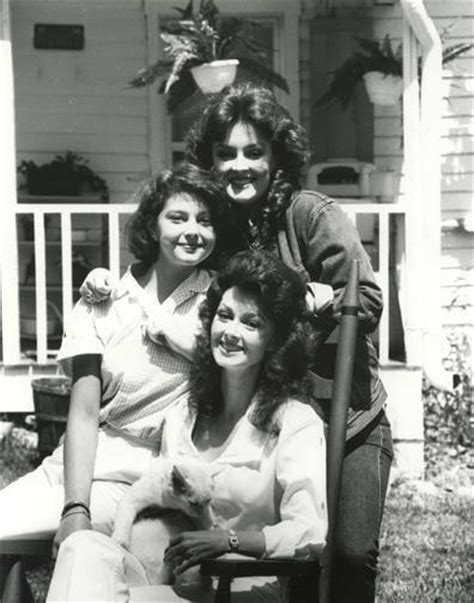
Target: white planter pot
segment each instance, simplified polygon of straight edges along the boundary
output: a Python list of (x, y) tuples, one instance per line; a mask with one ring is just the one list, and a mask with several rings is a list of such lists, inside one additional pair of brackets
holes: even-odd
[(395, 199), (395, 174), (393, 170), (383, 170), (379, 171), (375, 171), (370, 174), (370, 180), (369, 187), (370, 195), (377, 197), (380, 202), (393, 202)]
[(230, 59), (226, 60), (218, 60), (191, 68), (192, 75), (196, 83), (203, 93), (215, 93), (219, 92), (226, 86), (232, 84), (235, 78), (237, 66), (239, 63), (238, 59)]
[(366, 73), (363, 77), (368, 94), (370, 99), (373, 104), (388, 106), (396, 104), (402, 93), (403, 89), (403, 80), (401, 76), (389, 75), (375, 71)]

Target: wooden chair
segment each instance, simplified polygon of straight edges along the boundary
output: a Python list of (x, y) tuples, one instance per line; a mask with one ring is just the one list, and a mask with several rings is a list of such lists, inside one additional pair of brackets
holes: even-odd
[(0, 554), (5, 562), (4, 565), (4, 572), (0, 579), (0, 599), (2, 603), (34, 603), (34, 599), (25, 575), (23, 564), (23, 557), (50, 557), (52, 549), (52, 539), (43, 540), (33, 539), (10, 539), (0, 541)]
[[(343, 302), (330, 417), (327, 448), (327, 490), (329, 525), (326, 545), (323, 556), (324, 560), (323, 568), (318, 560), (278, 559), (255, 560), (251, 559), (209, 559), (202, 562), (200, 568), (202, 575), (219, 578), (214, 602), (219, 603), (231, 603), (231, 583), (234, 578), (258, 576), (281, 576), (289, 579), (289, 595), (291, 603), (329, 603), (329, 590), (334, 550), (334, 541), (344, 454), (347, 415), (351, 386), (357, 333), (358, 293), (359, 270), (357, 261), (354, 261), (346, 288)], [(22, 564), (22, 556), (47, 556), (51, 554), (52, 540), (27, 540), (14, 539), (0, 541), (0, 556), (11, 556), (11, 564), (6, 573), (1, 579), (3, 583), (3, 597), (0, 589), (1, 603), (33, 603), (33, 598), (25, 576)]]
[(327, 492), (329, 525), (326, 545), (323, 555), (323, 562), (292, 559), (282, 560), (211, 559), (201, 562), (201, 573), (206, 576), (218, 577), (218, 585), (213, 603), (231, 603), (231, 581), (237, 577), (268, 576), (285, 577), (289, 579), (289, 598), (291, 603), (330, 603), (330, 583), (334, 553), (339, 497), (341, 485), (348, 408), (351, 388), (357, 334), (359, 301), (358, 296), (359, 270), (358, 262), (354, 260), (344, 296), (338, 348), (336, 362), (327, 445)]

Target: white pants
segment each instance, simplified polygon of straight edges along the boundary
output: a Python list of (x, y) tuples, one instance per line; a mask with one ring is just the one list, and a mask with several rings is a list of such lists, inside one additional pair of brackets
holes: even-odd
[[(47, 598), (48, 602), (90, 601), (99, 602), (132, 602), (136, 603), (140, 601), (169, 602), (189, 601), (190, 599), (179, 597), (170, 586), (149, 584), (143, 567), (136, 557), (124, 549), (108, 536), (89, 530), (72, 533), (61, 545)], [(232, 603), (283, 603), (285, 599), (277, 581), (268, 582), (269, 578), (239, 578), (232, 583)], [(211, 603), (214, 599), (214, 588), (191, 600), (201, 603)]]
[[(64, 485), (63, 447), (59, 446), (35, 471), (29, 473), (0, 491), (0, 553), (2, 538), (25, 538), (44, 539), (52, 537), (58, 529), (61, 511), (64, 504)], [(93, 528), (108, 534), (112, 532), (114, 518), (117, 506), (128, 487), (147, 471), (151, 461), (156, 457), (156, 452), (137, 443), (112, 432), (100, 429), (99, 434), (90, 503)]]
[[(131, 596), (130, 588), (137, 587), (147, 587), (148, 583), (144, 568), (137, 559), (108, 536), (94, 531), (79, 531), (70, 535), (63, 543), (60, 548), (53, 576), (48, 594), (47, 601), (56, 601), (64, 603), (70, 601), (94, 601), (98, 602), (113, 601), (122, 602), (129, 601)], [(174, 601), (186, 601), (173, 593), (171, 587), (167, 586), (153, 587), (162, 591), (163, 599), (156, 599), (156, 589), (151, 600)]]

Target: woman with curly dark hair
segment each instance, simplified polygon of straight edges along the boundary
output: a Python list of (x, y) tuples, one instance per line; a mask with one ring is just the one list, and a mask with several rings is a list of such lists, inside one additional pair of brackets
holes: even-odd
[(369, 334), (377, 328), (383, 306), (381, 290), (376, 283), (369, 259), (361, 244), (357, 231), (336, 202), (316, 192), (301, 190), (300, 181), (308, 154), (305, 132), (277, 101), (271, 91), (250, 83), (228, 88), (210, 99), (200, 118), (187, 137), (187, 155), (190, 161), (221, 176), (226, 190), (231, 231), (225, 238), (229, 250), (262, 248), (273, 251), (291, 268), (297, 271), (308, 283), (308, 302), (314, 313), (314, 333), (319, 345), (312, 360), (312, 367), (317, 376), (315, 392), (325, 417), (330, 397), (330, 380), (333, 374), (336, 344), (324, 343), (337, 326), (340, 315), (340, 307), (352, 260), (358, 259), (360, 264), (360, 305), (358, 347), (355, 359), (354, 378), (348, 424), (348, 440), (344, 465), (339, 517), (333, 599), (336, 603), (374, 602), (379, 532), (392, 455), (390, 427), (384, 412), (386, 393), (378, 375), (377, 356)]
[[(191, 377), (191, 395), (168, 410), (162, 434), (161, 457), (176, 462), (190, 458), (203, 464), (212, 477), (213, 484), (211, 500), (214, 528), (184, 531), (172, 537), (164, 554), (165, 561), (174, 571), (179, 595), (179, 580), (203, 559), (233, 553), (258, 558), (318, 556), (324, 543), (327, 528), (324, 424), (308, 403), (307, 337), (305, 287), (300, 277), (269, 253), (248, 251), (236, 254), (211, 284), (201, 310), (202, 330), (198, 339)], [(127, 577), (134, 568), (134, 585), (146, 587), (147, 600), (164, 601), (176, 600), (170, 586), (147, 586), (148, 578), (137, 570), (137, 557), (109, 537), (84, 530), (68, 539), (61, 548), (49, 600), (92, 600), (109, 601), (128, 600)], [(273, 603), (286, 601), (285, 589), (275, 578), (234, 579), (232, 586), (240, 602), (268, 601)], [(192, 601), (211, 601), (210, 592), (206, 591), (191, 597)], [(133, 596), (138, 599), (142, 593), (137, 589)]]
[(209, 174), (190, 164), (183, 164), (147, 180), (136, 196), (140, 204), (130, 223), (129, 236), (130, 249), (138, 259), (121, 279), (116, 294), (100, 304), (92, 304), (80, 299), (74, 309), (57, 358), (71, 371), (73, 382), (65, 442), (35, 470), (0, 492), (0, 514), (10, 521), (2, 526), (0, 537), (50, 537), (55, 533), (56, 548), (71, 532), (92, 528), (106, 533), (111, 532), (117, 504), (127, 488), (142, 475), (155, 455), (162, 420), (168, 408), (189, 391), (189, 377), (195, 330), (199, 327), (198, 310), (213, 275), (204, 267), (215, 259), (222, 191)]

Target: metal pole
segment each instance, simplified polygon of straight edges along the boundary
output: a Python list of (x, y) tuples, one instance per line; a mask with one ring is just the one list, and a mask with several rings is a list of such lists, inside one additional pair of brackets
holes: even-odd
[(327, 449), (327, 491), (329, 524), (328, 528), (327, 543), (323, 554), (319, 598), (320, 603), (330, 603), (330, 590), (335, 544), (335, 532), (337, 524), (338, 509), (341, 486), (346, 434), (348, 408), (350, 399), (358, 326), (359, 290), (359, 261), (353, 260), (342, 304), (339, 340), (338, 344), (330, 416)]

